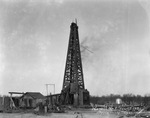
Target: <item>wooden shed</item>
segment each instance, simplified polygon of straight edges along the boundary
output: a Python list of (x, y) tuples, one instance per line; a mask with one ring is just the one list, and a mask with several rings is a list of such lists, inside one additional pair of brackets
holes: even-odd
[(47, 99), (39, 92), (27, 92), (21, 96), (20, 101), (20, 105), (21, 107), (30, 108), (34, 108), (38, 105), (37, 104), (41, 103), (45, 103), (43, 102)]

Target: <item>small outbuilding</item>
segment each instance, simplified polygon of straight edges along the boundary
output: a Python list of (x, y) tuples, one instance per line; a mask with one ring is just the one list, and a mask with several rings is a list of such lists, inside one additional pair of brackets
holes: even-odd
[(20, 101), (20, 105), (21, 107), (30, 108), (34, 108), (40, 103), (44, 103), (46, 99), (40, 92), (27, 92), (21, 96)]

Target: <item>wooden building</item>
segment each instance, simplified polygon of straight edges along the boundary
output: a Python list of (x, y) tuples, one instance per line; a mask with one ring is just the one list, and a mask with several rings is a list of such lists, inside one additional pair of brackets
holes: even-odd
[(27, 92), (21, 96), (20, 101), (20, 105), (21, 107), (30, 108), (34, 108), (40, 103), (44, 103), (46, 99), (40, 92)]

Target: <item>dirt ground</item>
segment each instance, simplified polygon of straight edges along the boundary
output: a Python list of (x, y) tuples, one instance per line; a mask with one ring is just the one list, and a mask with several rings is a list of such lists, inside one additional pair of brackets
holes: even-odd
[[(50, 113), (38, 115), (31, 113), (0, 113), (0, 118), (50, 118), (48, 117), (53, 118), (127, 118), (127, 117), (121, 114), (117, 113), (113, 113), (109, 111), (100, 110), (94, 111), (90, 110), (92, 111), (82, 111), (78, 110), (80, 111), (69, 111), (66, 113)], [(132, 118), (136, 118), (134, 117), (129, 117)]]

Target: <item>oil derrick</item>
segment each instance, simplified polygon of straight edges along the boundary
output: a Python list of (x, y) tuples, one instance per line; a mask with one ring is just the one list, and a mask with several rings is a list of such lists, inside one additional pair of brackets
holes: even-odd
[(89, 105), (89, 93), (86, 88), (85, 90), (84, 82), (82, 66), (81, 55), (80, 50), (79, 37), (78, 32), (78, 28), (77, 23), (72, 22), (70, 28), (70, 34), (68, 48), (67, 56), (66, 60), (66, 64), (65, 68), (63, 84), (62, 89), (61, 96), (62, 94), (62, 104), (65, 105), (72, 105), (76, 106)]

